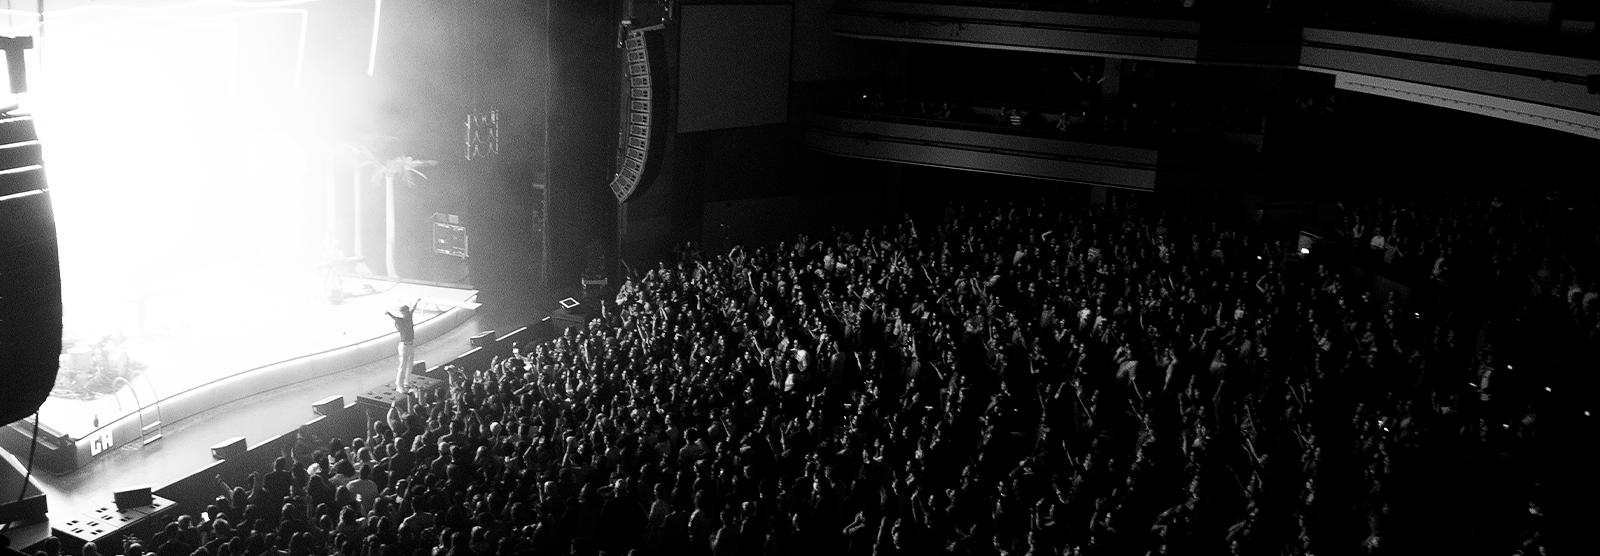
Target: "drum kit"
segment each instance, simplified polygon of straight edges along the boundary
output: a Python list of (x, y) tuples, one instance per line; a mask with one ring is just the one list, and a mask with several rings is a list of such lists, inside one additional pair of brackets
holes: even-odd
[(53, 395), (91, 398), (115, 393), (117, 379), (130, 377), (143, 367), (130, 357), (123, 345), (114, 336), (107, 336), (95, 341), (68, 341), (60, 357), (60, 364)]

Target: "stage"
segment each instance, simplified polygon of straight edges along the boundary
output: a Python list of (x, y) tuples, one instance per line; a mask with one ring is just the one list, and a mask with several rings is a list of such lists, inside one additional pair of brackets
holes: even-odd
[[(157, 443), (167, 428), (182, 419), (261, 393), (394, 357), (398, 338), (385, 312), (422, 299), (415, 316), (418, 345), (456, 329), (477, 307), (477, 290), (364, 277), (270, 276), (254, 275), (247, 278), (205, 279), (129, 303), (110, 305), (121, 324), (108, 334), (105, 326), (68, 326), (56, 388), (39, 410), (40, 447), (35, 457), (36, 468), (59, 474), (73, 472), (117, 446)], [(0, 442), (20, 459), (31, 438), (32, 418), (6, 428)], [(315, 287), (319, 279), (338, 284), (339, 295), (329, 295), (331, 288)]]

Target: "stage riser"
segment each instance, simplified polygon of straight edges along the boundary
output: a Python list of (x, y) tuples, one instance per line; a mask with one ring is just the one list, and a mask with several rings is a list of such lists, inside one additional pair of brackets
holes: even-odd
[[(330, 351), (306, 356), (241, 373), (167, 397), (160, 402), (161, 420), (169, 426), (187, 417), (264, 392), (369, 364), (395, 356), (397, 335), (387, 335)], [(131, 443), (139, 443), (141, 424), (136, 412), (107, 423), (86, 438), (66, 439), (72, 445), (54, 451), (47, 457), (36, 457), (35, 465), (52, 473), (63, 474), (78, 470), (96, 457)], [(469, 319), (473, 311), (455, 308), (416, 324), (417, 342), (426, 342), (444, 335)], [(31, 435), (0, 434), (0, 446), (25, 458)], [(147, 419), (154, 419), (154, 409), (147, 409)], [(107, 449), (97, 450), (96, 442)]]
[[(356, 403), (364, 409), (376, 413), (385, 413), (400, 396), (391, 383), (387, 383), (379, 387), (361, 394), (357, 398)], [(420, 374), (416, 374), (410, 378), (411, 382), (408, 388), (427, 393), (443, 388), (447, 385), (445, 380), (433, 378)], [(429, 372), (440, 375), (444, 374), (437, 366)]]
[(165, 526), (165, 522), (178, 514), (178, 505), (172, 501), (157, 497), (151, 505), (120, 510), (110, 504), (91, 511), (52, 520), (54, 535), (61, 541), (64, 554), (79, 553), (85, 543), (94, 542), (99, 546), (115, 547), (121, 545), (121, 540), (130, 534), (147, 539)]

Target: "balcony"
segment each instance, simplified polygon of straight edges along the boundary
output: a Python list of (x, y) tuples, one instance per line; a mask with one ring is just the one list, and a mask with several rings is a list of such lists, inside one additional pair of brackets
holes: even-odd
[(1262, 153), (1264, 141), (1260, 117), (1237, 114), (1156, 114), (1110, 106), (1036, 106), (903, 94), (856, 94), (837, 96), (812, 108), (806, 119), (805, 146), (835, 155), (1138, 190), (1261, 191), (1282, 180), (1282, 170)]
[(1029, 9), (1038, 5), (995, 3), (954, 4), (873, 0), (843, 0), (832, 13), (832, 24), (836, 35), (857, 38), (966, 46), (1185, 63), (1199, 62), (1275, 66), (1292, 65), (1298, 57), (1299, 29), (1264, 18), (1206, 21), (1185, 12), (1066, 11)]
[(1487, 38), (1487, 33), (1451, 34), (1398, 17), (1376, 22), (1342, 17), (1171, 9), (1151, 11), (1088, 8), (1070, 3), (972, 2), (915, 2), (880, 0), (842, 0), (831, 14), (831, 24), (836, 35), (864, 39), (1187, 63), (1297, 69), (1334, 75), (1339, 88), (1450, 108), (1600, 139), (1600, 95), (1590, 91), (1600, 87), (1600, 50), (1545, 35), (1525, 27), (1512, 36), (1535, 38), (1513, 41)]

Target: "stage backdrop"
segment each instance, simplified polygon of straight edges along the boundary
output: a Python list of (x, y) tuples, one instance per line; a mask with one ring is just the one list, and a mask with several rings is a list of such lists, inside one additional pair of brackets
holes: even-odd
[(681, 22), (678, 118), (680, 133), (783, 123), (787, 121), (788, 87), (789, 83), (792, 6), (788, 4), (765, 4), (752, 5), (708, 4), (681, 6)]

